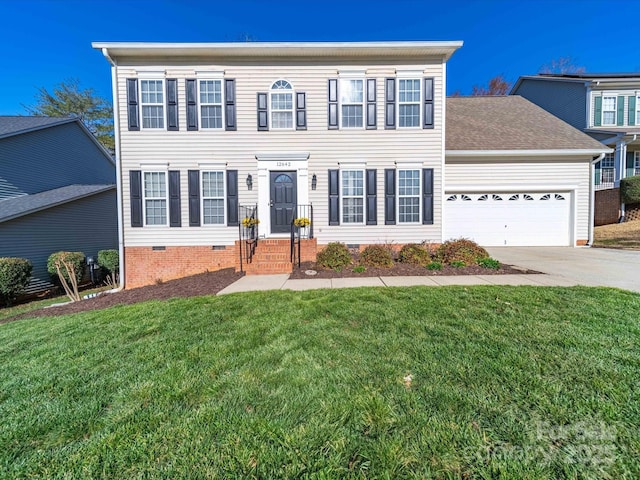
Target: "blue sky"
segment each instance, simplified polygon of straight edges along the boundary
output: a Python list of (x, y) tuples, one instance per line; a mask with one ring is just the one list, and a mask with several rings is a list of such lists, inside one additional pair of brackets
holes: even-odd
[(519, 75), (536, 73), (542, 65), (561, 57), (570, 57), (589, 72), (640, 72), (640, 36), (634, 24), (640, 0), (297, 0), (21, 0), (0, 0), (0, 55), (3, 73), (0, 77), (0, 115), (25, 114), (24, 105), (32, 105), (38, 87), (50, 88), (66, 78), (78, 78), (83, 88), (93, 88), (102, 96), (111, 98), (109, 65), (100, 52), (91, 48), (91, 41), (205, 42), (225, 42), (240, 41), (247, 36), (256, 41), (339, 41), (462, 40), (465, 44), (449, 61), (447, 91), (469, 93), (473, 85), (484, 85), (492, 77), (500, 73), (513, 82)]

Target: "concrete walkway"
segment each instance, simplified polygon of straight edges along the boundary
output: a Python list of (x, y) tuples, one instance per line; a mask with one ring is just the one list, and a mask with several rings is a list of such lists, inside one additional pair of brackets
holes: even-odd
[(277, 275), (257, 275), (245, 276), (219, 292), (218, 295), (250, 291), (273, 290), (285, 289), (298, 291), (303, 290), (334, 288), (379, 287), (424, 286), (471, 285), (519, 285), (542, 286), (576, 286), (578, 282), (556, 275), (537, 274), (509, 275), (470, 275), (448, 276), (395, 276), (324, 279), (289, 279), (289, 274), (279, 274)]

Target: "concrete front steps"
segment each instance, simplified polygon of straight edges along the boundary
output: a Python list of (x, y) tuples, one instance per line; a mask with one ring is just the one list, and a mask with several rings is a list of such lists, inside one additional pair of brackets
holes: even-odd
[[(260, 239), (257, 244), (251, 263), (243, 263), (243, 269), (246, 275), (259, 275), (288, 274), (293, 271), (293, 265), (290, 256), (290, 238), (284, 239)], [(317, 243), (315, 239), (306, 239), (301, 241), (302, 261), (315, 261), (317, 247)]]

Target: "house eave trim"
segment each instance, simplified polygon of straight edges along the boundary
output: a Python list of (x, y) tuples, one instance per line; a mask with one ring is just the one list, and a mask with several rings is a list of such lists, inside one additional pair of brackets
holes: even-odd
[(599, 155), (603, 153), (612, 153), (613, 149), (602, 147), (604, 148), (596, 150), (590, 149), (574, 149), (522, 150), (445, 150), (445, 157), (516, 157), (539, 156), (590, 156)]
[(279, 160), (288, 161), (304, 161), (308, 160), (310, 156), (309, 152), (292, 152), (288, 153), (257, 153), (255, 156), (256, 160), (261, 161), (275, 161)]

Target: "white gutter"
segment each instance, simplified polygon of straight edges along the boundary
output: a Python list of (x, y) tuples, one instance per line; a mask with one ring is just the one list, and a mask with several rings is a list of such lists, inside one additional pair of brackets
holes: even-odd
[(124, 289), (125, 283), (124, 239), (123, 205), (122, 200), (122, 178), (121, 163), (120, 140), (120, 125), (118, 112), (119, 112), (117, 81), (117, 63), (110, 56), (107, 48), (103, 48), (102, 52), (111, 65), (113, 106), (114, 118), (114, 133), (115, 147), (116, 169), (117, 209), (118, 219), (118, 240), (119, 262), (119, 286), (115, 289), (111, 290), (110, 293), (119, 291)]
[(448, 157), (515, 157), (538, 156), (544, 155), (547, 156), (589, 156), (600, 155), (606, 149), (605, 153), (610, 153), (614, 150), (601, 148), (596, 150), (588, 149), (556, 149), (534, 150), (450, 150), (446, 150), (445, 155)]
[(594, 239), (595, 206), (595, 187), (594, 183), (595, 175), (595, 164), (601, 161), (605, 157), (606, 153), (602, 153), (591, 161), (590, 165), (589, 180), (589, 216), (588, 239), (587, 245), (592, 247)]

